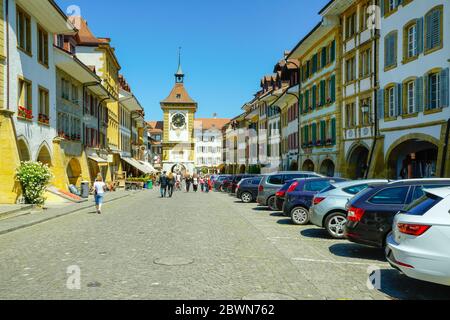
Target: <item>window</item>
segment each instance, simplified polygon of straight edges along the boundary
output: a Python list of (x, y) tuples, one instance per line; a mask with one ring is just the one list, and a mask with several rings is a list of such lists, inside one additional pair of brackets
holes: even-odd
[(38, 61), (42, 64), (46, 66), (48, 66), (48, 50), (49, 45), (48, 40), (49, 35), (48, 34), (42, 27), (38, 26)]
[(443, 8), (444, 7), (440, 6), (431, 10), (425, 17), (425, 45), (426, 53), (442, 47), (443, 31)]
[(330, 185), (330, 182), (328, 181), (310, 181), (312, 182), (306, 182), (304, 190), (307, 191), (314, 192), (318, 192), (325, 189), (326, 188)]
[(49, 123), (49, 93), (47, 89), (43, 88), (39, 88), (39, 122), (47, 124)]
[(64, 99), (69, 100), (70, 98), (70, 82), (62, 78), (61, 81), (61, 97)]
[(363, 185), (359, 185), (350, 187), (343, 189), (343, 191), (352, 195), (355, 195), (366, 189), (370, 185), (366, 184), (361, 184)]
[(76, 85), (72, 84), (72, 91), (71, 89), (72, 95), (72, 101), (73, 103), (78, 104), (79, 100), (78, 102), (79, 98), (78, 93), (78, 89)]
[(267, 182), (270, 184), (278, 185), (282, 185), (283, 183), (283, 179), (282, 175), (274, 175), (270, 177), (269, 177)]
[(409, 187), (398, 187), (394, 188), (388, 188), (384, 189), (379, 192), (368, 201), (373, 204), (394, 205), (401, 205), (405, 204), (406, 199), (409, 189)]
[(437, 196), (429, 194), (428, 195), (424, 195), (422, 189), (418, 188), (415, 189), (419, 189), (423, 196), (420, 197), (405, 209), (406, 213), (407, 211), (409, 215), (420, 216), (422, 216), (443, 200), (443, 199)]
[(360, 15), (361, 18), (360, 25), (361, 32), (365, 31), (368, 27), (368, 22), (371, 17), (368, 12), (369, 10), (369, 4), (367, 3), (363, 5), (362, 4)]
[(428, 109), (435, 109), (440, 108), (441, 104), (440, 103), (440, 73), (436, 72), (429, 75), (428, 80), (428, 96), (429, 100)]
[(406, 93), (406, 108), (407, 114), (414, 114), (416, 111), (416, 101), (415, 79), (411, 81), (407, 82), (405, 87)]
[(398, 0), (381, 0), (382, 2), (382, 11), (384, 8), (384, 15), (387, 16), (393, 13), (397, 10), (398, 2)]
[(30, 16), (26, 13), (19, 7), (17, 7), (16, 14), (16, 23), (17, 43), (18, 47), (26, 52), (31, 55), (32, 48), (31, 47), (31, 20)]
[(32, 119), (32, 84), (30, 81), (23, 79), (19, 79), (18, 88), (18, 99), (19, 105), (18, 107), (19, 111), (18, 113), (19, 117), (28, 119)]
[(388, 116), (391, 118), (396, 116), (395, 107), (395, 88), (393, 87), (389, 87), (391, 88), (386, 89), (386, 99), (388, 110)]
[(385, 68), (392, 68), (396, 66), (397, 64), (397, 32), (393, 32), (385, 37)]
[(346, 18), (346, 39), (350, 39), (351, 38), (355, 35), (356, 31), (356, 12), (354, 12)]
[(350, 103), (346, 105), (346, 112), (347, 128), (353, 128), (356, 124), (355, 105), (355, 103)]
[[(360, 100), (361, 116), (361, 123), (363, 126), (371, 124), (370, 123), (370, 113), (372, 109), (372, 100), (369, 96), (368, 98), (362, 99)], [(368, 111), (362, 109), (366, 106), (368, 106)]]
[(407, 58), (412, 58), (416, 56), (417, 54), (417, 44), (416, 40), (417, 34), (417, 28), (416, 24), (412, 24), (407, 30)]
[(346, 82), (350, 82), (356, 80), (356, 61), (355, 57), (353, 57), (346, 60)]
[(372, 50), (370, 48), (365, 50), (361, 53), (360, 62), (360, 76), (364, 78), (369, 76), (371, 74), (372, 68), (371, 58), (372, 54), (371, 55)]

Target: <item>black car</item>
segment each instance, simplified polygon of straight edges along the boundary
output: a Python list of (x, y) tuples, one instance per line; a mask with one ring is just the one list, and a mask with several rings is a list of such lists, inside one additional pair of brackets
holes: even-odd
[(233, 176), (233, 178), (229, 184), (228, 183), (227, 190), (225, 190), (229, 193), (234, 194), (236, 190), (236, 188), (239, 182), (243, 179), (255, 177), (255, 175), (247, 174), (240, 174)]
[(224, 181), (230, 177), (230, 175), (220, 175), (214, 182), (214, 190), (217, 191), (221, 191), (221, 188)]
[(424, 195), (423, 189), (437, 188), (450, 186), (450, 179), (418, 179), (416, 180), (407, 180), (392, 182), (384, 185), (372, 186), (363, 191), (350, 201), (347, 206), (348, 211), (345, 232), (346, 238), (352, 242), (369, 246), (380, 248), (385, 247), (387, 237), (391, 232), (395, 215), (401, 211), (407, 206)]
[(258, 194), (258, 188), (260, 183), (262, 179), (262, 177), (254, 177), (252, 178), (248, 178), (244, 179), (239, 183), (237, 188), (236, 190), (236, 194), (237, 198), (241, 199), (244, 203), (248, 203), (255, 202)]

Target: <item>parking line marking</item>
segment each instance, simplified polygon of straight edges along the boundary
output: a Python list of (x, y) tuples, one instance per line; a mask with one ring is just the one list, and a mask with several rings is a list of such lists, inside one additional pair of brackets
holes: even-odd
[(337, 264), (352, 265), (371, 266), (375, 266), (386, 267), (388, 264), (375, 263), (371, 263), (367, 262), (368, 263), (358, 262), (336, 261), (332, 260), (322, 260), (318, 259), (302, 258), (291, 258), (291, 260), (298, 261), (307, 262), (324, 263)]

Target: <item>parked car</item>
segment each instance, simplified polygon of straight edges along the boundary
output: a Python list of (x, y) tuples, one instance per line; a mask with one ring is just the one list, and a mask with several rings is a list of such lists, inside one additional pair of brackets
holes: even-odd
[(223, 180), (219, 190), (222, 192), (227, 192), (228, 187), (231, 183), (234, 177), (234, 175), (230, 175), (230, 176), (225, 177), (225, 179)]
[(322, 177), (322, 175), (312, 172), (300, 171), (298, 172), (282, 172), (266, 175), (264, 175), (259, 186), (258, 194), (257, 199), (258, 204), (264, 206), (268, 206), (270, 210), (277, 211), (276, 202), (276, 192), (288, 181), (299, 178)]
[(239, 175), (235, 175), (229, 184), (228, 183), (227, 190), (225, 190), (229, 193), (234, 194), (236, 190), (236, 188), (239, 182), (243, 179), (247, 178), (251, 178), (255, 176), (256, 175), (246, 174), (237, 174)]
[(293, 223), (297, 225), (307, 225), (310, 221), (309, 207), (311, 207), (314, 196), (321, 191), (328, 187), (333, 183), (342, 182), (346, 181), (345, 179), (335, 178), (315, 177), (317, 178), (297, 179), (291, 185), (287, 191), (283, 209), (283, 214), (290, 217)]
[(347, 206), (348, 210), (347, 222), (345, 228), (345, 237), (352, 242), (365, 245), (381, 248), (385, 247), (388, 234), (392, 231), (392, 225), (396, 214), (410, 204), (424, 195), (424, 189), (437, 188), (450, 186), (450, 179), (416, 179), (412, 180), (405, 180), (393, 182), (380, 186), (372, 186), (363, 191), (353, 198)]
[(407, 276), (419, 280), (450, 286), (450, 248), (448, 244), (450, 237), (450, 218), (449, 214), (450, 202), (450, 188), (433, 189), (425, 190), (425, 195), (420, 198), (403, 211), (396, 215), (393, 226), (393, 231), (388, 238), (387, 243), (386, 255), (390, 264)]
[(286, 194), (289, 188), (296, 180), (288, 180), (276, 193), (276, 205), (277, 211), (282, 211), (285, 199)]
[(345, 238), (344, 232), (347, 219), (347, 215), (346, 206), (349, 200), (356, 195), (367, 188), (371, 185), (387, 184), (389, 180), (359, 180), (357, 181), (350, 181), (337, 183), (333, 183), (314, 197), (312, 205), (310, 209), (310, 217), (311, 223), (321, 228), (325, 228), (330, 236), (337, 239), (341, 239)]
[(248, 178), (244, 179), (239, 182), (237, 187), (236, 194), (237, 198), (241, 199), (243, 203), (250, 203), (256, 201), (256, 200), (258, 193), (258, 188), (260, 183), (262, 179), (262, 175), (258, 177)]
[(220, 175), (214, 182), (214, 190), (219, 191), (221, 191), (221, 188), (223, 181), (227, 179), (230, 175)]

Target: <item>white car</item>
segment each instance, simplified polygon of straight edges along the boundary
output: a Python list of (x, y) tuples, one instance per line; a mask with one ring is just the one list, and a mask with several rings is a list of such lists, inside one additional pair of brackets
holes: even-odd
[(393, 233), (388, 237), (386, 253), (389, 263), (408, 277), (424, 281), (450, 286), (450, 215), (449, 211), (450, 207), (450, 188), (431, 189), (425, 190), (425, 195), (396, 216), (394, 220)]

